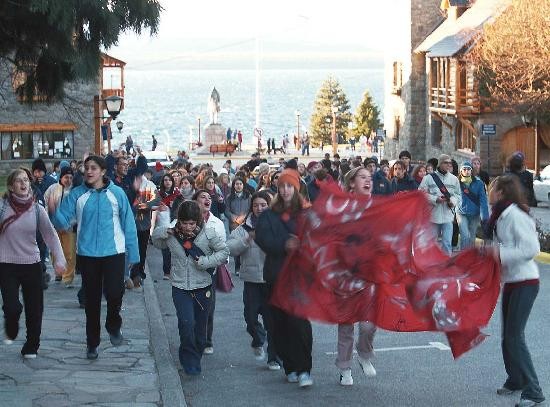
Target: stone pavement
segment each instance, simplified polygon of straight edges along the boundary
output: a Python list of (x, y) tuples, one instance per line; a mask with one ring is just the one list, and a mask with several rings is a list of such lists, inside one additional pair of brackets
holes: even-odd
[[(160, 316), (156, 296), (146, 299), (143, 291), (126, 291), (122, 309), (124, 344), (119, 347), (113, 347), (103, 326), (106, 313), (106, 302), (102, 302), (102, 333), (98, 359), (94, 361), (86, 360), (85, 315), (76, 298), (77, 288), (66, 288), (52, 281), (45, 293), (45, 305), (41, 341), (37, 359), (26, 360), (22, 358), (20, 352), (25, 336), (24, 319), (22, 314), (20, 335), (12, 345), (0, 344), (0, 406), (15, 406), (19, 407), (34, 406), (42, 407), (51, 406), (59, 407), (70, 406), (120, 406), (147, 407), (151, 406), (185, 405), (178, 378), (170, 382), (170, 364), (162, 356), (162, 346), (154, 350), (158, 337), (151, 340), (149, 315)], [(154, 357), (160, 354), (162, 365), (159, 369)], [(167, 389), (165, 383), (176, 383), (176, 388)], [(76, 276), (75, 284), (80, 285), (80, 276)], [(163, 378), (163, 383), (159, 380), (159, 376)], [(159, 329), (152, 324), (151, 328)]]

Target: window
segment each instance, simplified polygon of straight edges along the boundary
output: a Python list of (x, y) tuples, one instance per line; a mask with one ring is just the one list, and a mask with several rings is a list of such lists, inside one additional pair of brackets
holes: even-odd
[(74, 149), (74, 136), (73, 131), (35, 131), (33, 132), (4, 132), (0, 133), (1, 154), (1, 160), (20, 159), (49, 158), (72, 158)]
[(458, 121), (456, 125), (456, 150), (467, 150), (475, 153), (476, 145), (476, 136), (474, 132), (468, 126), (464, 125), (461, 121)]
[(442, 122), (438, 120), (437, 120), (432, 117), (431, 124), (431, 136), (432, 146), (440, 147), (441, 146), (442, 138)]
[(393, 65), (393, 82), (392, 93), (398, 95), (400, 95), (402, 86), (403, 86), (403, 63), (401, 62), (394, 62)]
[(394, 138), (395, 140), (399, 140), (400, 132), (400, 117), (395, 117), (394, 130)]

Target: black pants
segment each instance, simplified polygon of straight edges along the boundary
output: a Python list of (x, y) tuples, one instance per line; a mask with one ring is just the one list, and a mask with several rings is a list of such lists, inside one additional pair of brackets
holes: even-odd
[(217, 281), (217, 274), (212, 275), (211, 298), (208, 315), (207, 326), (207, 336), (206, 347), (212, 347), (213, 345), (212, 334), (213, 336), (213, 329), (214, 317), (216, 297)]
[(167, 249), (162, 249), (163, 267), (163, 272), (166, 276), (166, 274), (170, 274), (171, 270), (171, 254), (170, 250), (166, 248)]
[(534, 302), (537, 296), (539, 289), (539, 285), (528, 285), (514, 288), (509, 291), (504, 291), (502, 298), (502, 352), (505, 367), (508, 377), (504, 385), (508, 388), (514, 390), (522, 390), (521, 397), (539, 402), (545, 399), (540, 386), (530, 354), (525, 341), (524, 331)]
[(90, 347), (97, 347), (100, 342), (100, 321), (102, 292), (104, 291), (107, 302), (107, 313), (105, 327), (109, 333), (115, 333), (121, 328), (122, 322), (120, 312), (124, 290), (124, 278), (125, 254), (118, 254), (113, 256), (97, 257), (77, 256), (82, 276), (86, 301), (85, 302), (87, 345)]
[(150, 236), (150, 231), (146, 230), (142, 231), (138, 230), (137, 233), (139, 250), (140, 258), (140, 262), (132, 267), (130, 275), (131, 278), (138, 276), (145, 280), (146, 276), (144, 270), (147, 252), (147, 248)]
[(0, 288), (3, 300), (3, 307), (5, 326), (5, 333), (8, 338), (13, 340), (17, 337), (19, 329), (19, 320), (23, 308), (19, 300), (19, 288), (21, 287), (23, 296), (26, 324), (27, 335), (25, 347), (30, 351), (35, 352), (39, 349), (42, 322), (43, 308), (43, 290), (42, 286), (43, 280), (41, 262), (33, 264), (22, 264), (0, 263)]
[(306, 372), (310, 373), (312, 366), (312, 330), (310, 321), (295, 317), (276, 307), (271, 306), (271, 312), (273, 323), (273, 336), (277, 355), (281, 358), (286, 375), (292, 372), (301, 373)]

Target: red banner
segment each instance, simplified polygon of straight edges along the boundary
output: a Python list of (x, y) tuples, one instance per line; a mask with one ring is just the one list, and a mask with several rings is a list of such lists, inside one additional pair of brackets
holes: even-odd
[(449, 258), (439, 247), (434, 239), (433, 226), (430, 221), (430, 206), (423, 192), (410, 192), (387, 198), (370, 198), (345, 193), (335, 186), (323, 186), (320, 195), (300, 223), (299, 234), (300, 248), (289, 256), (275, 286), (272, 303), (290, 313), (304, 318), (331, 323), (351, 323), (361, 321), (369, 321), (386, 330), (401, 332), (426, 331), (441, 331), (446, 333), (455, 359), (485, 338), (479, 328), (487, 325), (495, 308), (500, 288), (500, 266), (490, 257), (482, 255), (474, 248)]

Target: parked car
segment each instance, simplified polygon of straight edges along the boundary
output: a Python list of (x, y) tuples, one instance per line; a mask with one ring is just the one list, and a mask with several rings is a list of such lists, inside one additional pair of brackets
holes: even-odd
[(170, 158), (167, 152), (161, 151), (143, 151), (142, 154), (146, 157), (147, 161), (149, 167), (155, 167), (157, 161), (159, 161), (162, 165), (166, 167), (170, 167), (173, 162)]
[(535, 196), (537, 202), (550, 202), (550, 165), (547, 165), (540, 173), (540, 180), (535, 180), (533, 184)]

